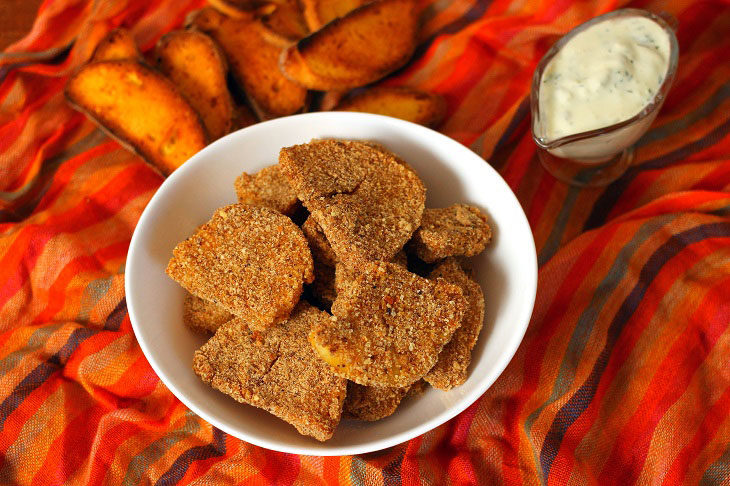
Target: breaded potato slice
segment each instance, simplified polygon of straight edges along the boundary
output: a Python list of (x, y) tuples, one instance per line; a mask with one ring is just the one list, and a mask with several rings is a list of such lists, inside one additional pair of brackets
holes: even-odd
[(354, 141), (324, 140), (314, 140), (308, 144), (299, 145), (283, 148), (280, 153), (279, 164), (297, 195), (322, 229), (340, 262), (350, 265), (358, 261), (388, 261), (392, 259), (419, 225), (425, 202), (425, 187), (414, 172), (397, 161), (393, 156), (365, 143)]
[(320, 29), (325, 25), (334, 20), (343, 17), (350, 12), (373, 0), (301, 0), (305, 20), (310, 30), (314, 32)]
[(359, 420), (368, 421), (376, 421), (391, 415), (394, 413), (401, 401), (407, 394), (410, 387), (389, 387), (365, 386), (352, 382), (347, 382), (347, 395), (344, 402), (343, 409), (347, 415)]
[(331, 438), (340, 419), (346, 391), (346, 380), (337, 377), (325, 363), (313, 351), (307, 339), (310, 328), (329, 319), (329, 315), (302, 301), (294, 310), (289, 319), (263, 332), (250, 331), (244, 319), (235, 319), (222, 326), (210, 340), (194, 354), (193, 368), (203, 381), (240, 402), (262, 408), (294, 426), (300, 434), (311, 436), (323, 442)]
[(432, 127), (437, 126), (443, 119), (447, 107), (442, 97), (436, 94), (428, 93), (406, 87), (375, 87), (346, 99), (339, 103), (333, 110), (338, 111), (345, 111), (364, 112), (385, 115)]
[(234, 187), (240, 204), (263, 206), (276, 210), (283, 214), (291, 217), (299, 207), (299, 201), (277, 164), (264, 168), (252, 175), (244, 172), (234, 181)]
[(428, 387), (428, 383), (423, 379), (419, 379), (419, 380), (412, 384), (407, 391), (406, 398), (411, 398), (421, 396), (426, 391)]
[(418, 30), (418, 15), (415, 0), (381, 0), (364, 5), (333, 21), (284, 50), (281, 56), (280, 65), (285, 75), (308, 89), (321, 90), (344, 90), (366, 85), (381, 78), (405, 64), (411, 56), (415, 48)]
[(412, 239), (409, 243), (409, 249), (413, 250), (424, 262), (431, 263), (450, 256), (474, 256), (482, 252), (491, 239), (491, 229), (487, 222), (487, 216), (476, 207), (464, 204), (456, 204), (446, 208), (426, 209), (423, 213), (421, 225), (413, 235)]
[(187, 326), (196, 331), (210, 333), (214, 333), (219, 327), (233, 318), (234, 316), (226, 310), (218, 305), (200, 298), (188, 293), (185, 297), (184, 302), (183, 321)]
[(149, 161), (164, 175), (169, 174), (206, 145), (206, 134), (199, 116), (169, 80), (160, 74), (134, 61), (127, 60), (93, 62), (83, 66), (69, 78), (65, 88), (65, 96), (71, 105), (88, 116), (114, 137)]
[(310, 215), (303, 224), (301, 228), (309, 244), (313, 257), (324, 265), (334, 268), (338, 261), (337, 256), (327, 239), (322, 229), (316, 221)]
[(227, 85), (226, 75), (227, 65), (215, 42), (203, 33), (192, 31), (172, 31), (161, 38), (156, 47), (156, 59), (158, 67), (176, 86), (183, 95), (200, 115), (211, 140), (215, 140), (230, 132), (233, 115), (233, 103)]
[(314, 273), (315, 277), (311, 287), (312, 294), (323, 307), (330, 308), (336, 298), (335, 281), (335, 271), (334, 267), (322, 264), (315, 258), (314, 261)]
[(217, 209), (210, 221), (202, 226), (190, 237), (176, 246), (167, 268), (167, 274), (192, 294), (219, 305), (233, 314), (243, 319), (252, 329), (261, 330), (285, 320), (298, 301), (304, 284), (313, 281), (313, 267), (312, 258), (305, 238), (300, 229), (287, 217), (269, 208), (235, 204)]
[[(346, 285), (348, 285), (357, 279), (359, 266), (360, 265), (350, 266), (340, 263), (335, 266), (335, 273), (334, 288), (336, 293), (339, 293), (343, 291)], [(390, 262), (400, 266), (406, 270), (408, 266), (407, 254), (402, 249)]]
[(333, 319), (316, 324), (309, 338), (316, 351), (333, 369), (336, 374), (362, 385), (375, 386), (405, 387), (422, 377), (435, 365), (440, 351), (460, 325), (466, 306), (461, 289), (442, 280), (431, 281), (411, 273), (396, 264), (376, 262), (362, 264), (357, 279), (340, 293), (332, 306)]
[(244, 90), (258, 116), (263, 119), (293, 114), (303, 110), (307, 101), (307, 90), (284, 76), (278, 68), (278, 60), (281, 48), (267, 41), (264, 28), (258, 20), (251, 18), (231, 19), (210, 8), (204, 8), (197, 12), (190, 21), (192, 27), (209, 35), (219, 44), (226, 56), (232, 73), (236, 81)]
[(130, 31), (124, 28), (118, 28), (109, 32), (100, 42), (97, 46), (90, 61), (131, 60), (138, 61), (143, 58)]
[(466, 300), (466, 310), (461, 325), (454, 334), (451, 340), (443, 347), (436, 364), (423, 378), (434, 387), (443, 390), (449, 390), (464, 383), (467, 378), (467, 369), (471, 361), (471, 352), (477, 340), (483, 325), (485, 309), (485, 299), (480, 285), (467, 275), (456, 258), (447, 258), (434, 269), (428, 277), (433, 280), (442, 279), (449, 283), (460, 287)]

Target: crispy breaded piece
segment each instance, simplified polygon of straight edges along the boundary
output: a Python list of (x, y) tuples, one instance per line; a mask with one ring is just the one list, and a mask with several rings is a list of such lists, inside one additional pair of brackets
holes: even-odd
[(346, 391), (346, 381), (334, 375), (329, 367), (315, 354), (307, 340), (309, 330), (323, 321), (329, 320), (328, 314), (302, 302), (294, 310), (289, 319), (279, 325), (262, 332), (250, 331), (243, 319), (235, 319), (222, 326), (210, 340), (194, 354), (193, 370), (209, 385), (241, 402), (264, 409), (291, 424), (302, 434), (311, 436), (322, 442), (331, 438), (340, 419)]
[(434, 269), (429, 276), (430, 279), (442, 279), (449, 283), (460, 287), (467, 302), (466, 310), (461, 325), (454, 334), (451, 340), (444, 347), (435, 366), (423, 378), (434, 387), (443, 390), (449, 390), (464, 383), (467, 378), (467, 369), (471, 361), (471, 351), (476, 343), (484, 322), (485, 302), (483, 293), (479, 284), (471, 278), (462, 268), (458, 260), (454, 258), (447, 258)]
[(219, 327), (233, 318), (234, 316), (226, 310), (218, 305), (200, 298), (188, 293), (185, 297), (183, 311), (183, 320), (185, 324), (193, 330), (210, 333), (214, 333)]
[(328, 241), (324, 233), (318, 223), (310, 215), (301, 227), (304, 234), (307, 239), (314, 258), (322, 264), (333, 267), (337, 264), (337, 256)]
[(322, 264), (315, 258), (314, 271), (315, 279), (311, 286), (312, 295), (326, 308), (330, 308), (336, 297), (335, 282), (335, 269), (330, 266)]
[(282, 51), (279, 65), (285, 75), (308, 89), (321, 90), (342, 90), (367, 85), (387, 75), (405, 64), (411, 56), (417, 44), (418, 24), (418, 10), (415, 0), (380, 0), (362, 6), (331, 22)]
[(254, 124), (259, 123), (256, 117), (246, 105), (238, 104), (234, 104), (233, 114), (231, 132), (233, 132), (245, 128)]
[(227, 67), (226, 62), (214, 41), (205, 34), (198, 32), (177, 30), (165, 34), (158, 42), (155, 53), (158, 67), (175, 85), (195, 110), (199, 113), (211, 140), (215, 140), (225, 135), (230, 131), (233, 115), (233, 104), (226, 81)]
[(277, 164), (264, 168), (252, 175), (244, 172), (235, 180), (234, 185), (238, 199), (241, 204), (264, 206), (278, 211), (288, 216), (292, 216), (299, 207), (299, 201)]
[(435, 365), (439, 353), (461, 323), (466, 304), (461, 289), (442, 280), (430, 281), (409, 272), (398, 265), (380, 262), (370, 262), (361, 265), (358, 278), (338, 295), (332, 306), (333, 318), (314, 327), (309, 337), (311, 343), (322, 358), (330, 364), (338, 375), (360, 384), (396, 387), (404, 387), (419, 379)]
[(311, 213), (311, 217), (319, 224), (340, 261), (349, 265), (359, 261), (389, 261), (403, 246), (415, 229), (419, 226), (425, 200), (425, 189), (421, 181), (415, 173), (401, 164), (391, 155), (363, 142), (331, 140), (315, 140), (310, 143), (283, 148), (280, 153), (279, 162), (285, 175), (299, 198)]
[(100, 41), (95, 50), (91, 60), (96, 61), (122, 60), (124, 59), (138, 61), (143, 58), (130, 31), (124, 28), (118, 28), (111, 31)]
[(426, 391), (428, 387), (428, 383), (423, 379), (419, 379), (419, 380), (413, 383), (408, 390), (406, 397), (407, 398), (417, 397), (422, 395)]
[(356, 419), (367, 421), (375, 421), (389, 416), (394, 413), (401, 401), (406, 395), (410, 387), (409, 386), (396, 388), (392, 387), (364, 386), (353, 382), (347, 382), (347, 395), (345, 399), (343, 408), (346, 413)]
[[(345, 286), (350, 284), (357, 278), (359, 265), (353, 266), (349, 266), (341, 263), (336, 265), (335, 269), (334, 284), (335, 293), (339, 293), (343, 291)], [(407, 256), (405, 252), (401, 250), (390, 262), (400, 266), (405, 269), (407, 269), (408, 263)]]
[(442, 97), (436, 94), (423, 92), (409, 87), (375, 87), (341, 101), (333, 110), (338, 111), (349, 111), (374, 113), (393, 117), (432, 127), (439, 125), (445, 114), (446, 106)]
[(338, 18), (345, 16), (346, 14), (372, 0), (302, 0), (302, 5), (305, 19), (310, 30), (313, 32), (318, 30), (328, 23)]
[(197, 230), (193, 235), (176, 246), (167, 268), (168, 275), (193, 294), (217, 304), (239, 317), (243, 318), (252, 329), (261, 330), (285, 320), (298, 301), (302, 291), (303, 283), (313, 281), (313, 266), (311, 254), (301, 230), (287, 217), (269, 208), (234, 204), (217, 210), (210, 221)]
[(409, 246), (419, 258), (428, 263), (432, 263), (450, 256), (473, 256), (482, 252), (491, 238), (491, 230), (488, 224), (486, 215), (477, 208), (473, 206), (462, 204), (456, 204), (446, 208), (434, 209), (426, 209), (423, 214), (421, 225), (414, 234)]
[(66, 84), (65, 95), (72, 107), (85, 114), (116, 139), (139, 154), (152, 164), (164, 175), (168, 175), (206, 145), (207, 141), (206, 133), (198, 114), (170, 81), (157, 72), (133, 60), (94, 61), (83, 66), (70, 77)]
[(232, 74), (238, 85), (243, 88), (254, 110), (260, 119), (289, 115), (301, 111), (307, 103), (307, 90), (285, 77), (278, 68), (278, 63), (281, 47), (273, 44), (267, 39), (265, 27), (255, 17), (232, 19), (211, 8), (202, 8), (190, 19), (191, 27), (209, 35), (219, 44), (227, 59)]

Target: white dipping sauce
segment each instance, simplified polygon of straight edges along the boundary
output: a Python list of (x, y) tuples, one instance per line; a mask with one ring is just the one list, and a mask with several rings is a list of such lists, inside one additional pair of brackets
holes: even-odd
[(569, 40), (551, 60), (542, 75), (539, 92), (539, 107), (542, 138), (547, 141), (616, 124), (637, 115), (653, 99), (667, 74), (670, 54), (670, 38), (659, 24), (647, 18), (637, 16), (612, 18), (592, 25)]

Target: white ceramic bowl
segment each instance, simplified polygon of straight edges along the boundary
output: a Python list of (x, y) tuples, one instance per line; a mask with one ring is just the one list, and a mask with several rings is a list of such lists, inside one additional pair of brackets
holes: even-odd
[[(297, 115), (257, 124), (222, 138), (195, 155), (164, 182), (145, 209), (134, 232), (127, 259), (125, 284), (130, 318), (142, 350), (159, 377), (180, 400), (201, 417), (222, 430), (245, 441), (273, 450), (308, 455), (344, 455), (364, 453), (396, 445), (426, 432), (462, 412), (490, 387), (511, 359), (523, 337), (533, 309), (537, 282), (537, 263), (533, 237), (522, 208), (504, 180), (484, 160), (456, 141), (422, 126), (384, 116), (342, 112), (325, 112)], [(244, 170), (250, 173), (277, 162), (280, 147), (307, 142), (313, 138), (364, 139), (378, 141), (405, 159), (417, 172), (427, 187), (427, 207), (441, 207), (460, 202), (475, 204), (489, 215), (494, 237), (487, 250), (470, 262), (486, 296), (485, 324), (475, 348), (467, 382), (447, 393), (430, 388), (420, 397), (406, 400), (392, 416), (374, 423), (342, 420), (333, 438), (325, 443), (301, 435), (290, 425), (259, 409), (245, 405), (205, 385), (190, 368), (194, 352), (206, 339), (187, 329), (182, 322), (183, 289), (164, 273), (174, 245), (191, 235), (197, 226), (208, 220), (216, 208), (236, 202), (233, 181)]]

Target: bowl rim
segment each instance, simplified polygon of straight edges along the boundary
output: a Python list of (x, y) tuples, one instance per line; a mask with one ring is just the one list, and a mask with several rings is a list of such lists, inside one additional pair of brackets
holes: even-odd
[[(536, 297), (538, 276), (538, 265), (534, 237), (524, 210), (514, 193), (498, 172), (483, 158), (461, 143), (432, 129), (396, 118), (368, 113), (330, 111), (299, 114), (261, 122), (231, 133), (210, 144), (194, 155), (162, 182), (145, 207), (135, 227), (129, 246), (125, 268), (125, 293), (129, 317), (137, 341), (146, 359), (158, 377), (176, 398), (200, 417), (227, 434), (254, 445), (275, 451), (310, 456), (337, 456), (362, 454), (382, 450), (405, 442), (421, 435), (447, 422), (465, 410), (480, 398), (494, 383), (511, 361), (522, 341), (531, 319)], [(397, 129), (422, 131), (424, 136), (438, 138), (440, 142), (459, 150), (466, 149), (485, 164), (487, 171), (492, 173), (495, 183), (502, 186), (514, 200), (519, 214), (516, 224), (525, 225), (530, 236), (528, 244), (531, 250), (530, 262), (524, 262), (528, 271), (527, 284), (521, 291), (529, 297), (530, 304), (520, 309), (519, 318), (514, 321), (514, 327), (499, 363), (480, 379), (472, 392), (466, 395), (450, 408), (416, 426), (395, 434), (358, 445), (334, 446), (328, 449), (312, 451), (306, 447), (280, 443), (276, 440), (263, 440), (227, 426), (216, 417), (204, 411), (176, 387), (173, 380), (166, 375), (147, 341), (140, 339), (138, 329), (143, 321), (132, 297), (131, 287), (136, 279), (134, 266), (128, 263), (135, 260), (141, 238), (141, 228), (145, 228), (153, 208), (186, 172), (206, 158), (213, 147), (229, 143), (243, 131), (273, 130), (279, 125), (290, 123), (292, 118), (300, 119), (304, 123), (316, 123), (318, 119), (342, 118), (345, 124), (348, 119), (390, 125)]]

